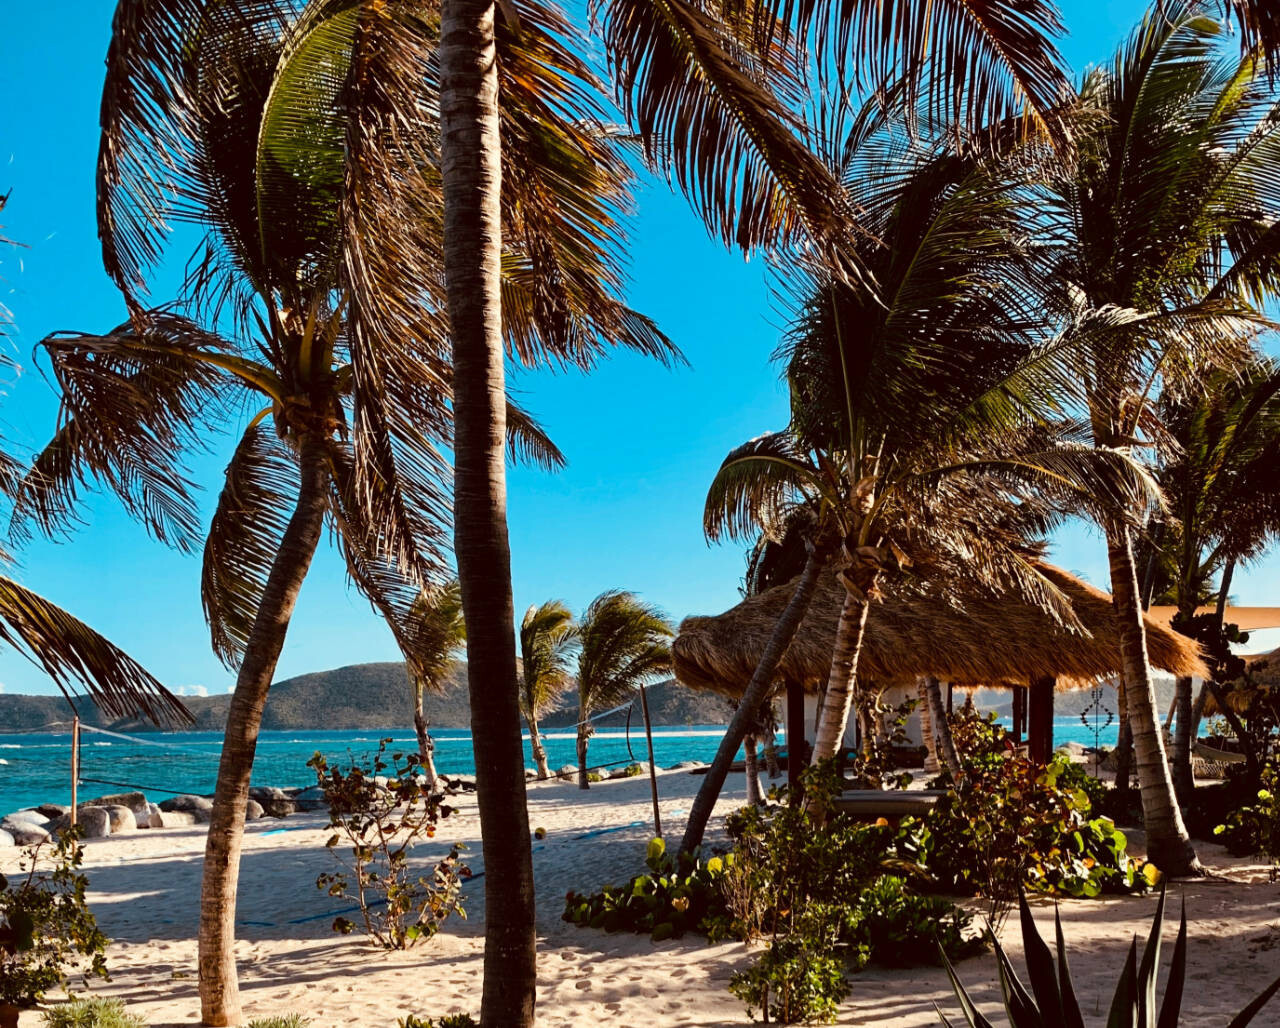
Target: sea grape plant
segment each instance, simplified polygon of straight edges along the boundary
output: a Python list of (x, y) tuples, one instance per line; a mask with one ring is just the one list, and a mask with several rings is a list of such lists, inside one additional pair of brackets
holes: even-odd
[[(337, 830), (325, 843), (345, 869), (318, 875), (316, 885), (334, 898), (355, 899), (367, 936), (385, 949), (404, 949), (435, 934), (451, 914), (465, 918), (460, 887), (470, 870), (460, 863), (460, 845), (455, 845), (425, 873), (411, 863), (410, 852), (415, 844), (435, 836), (438, 822), (451, 815), (454, 808), (445, 802), (452, 790), (431, 787), (424, 776), (415, 774), (417, 754), (385, 753), (389, 739), (383, 739), (369, 764), (353, 760), (348, 768), (331, 767), (319, 751), (309, 762), (328, 801), (330, 827)], [(357, 925), (340, 914), (333, 922), (334, 931), (348, 935)], [(345, 838), (347, 856), (340, 852)]]
[[(55, 844), (43, 843), (27, 848), (20, 859), (19, 874), (8, 877), (0, 874), (0, 1006), (23, 1007), (35, 1005), (48, 991), (66, 983), (68, 970), (80, 966), (86, 977), (108, 978), (104, 955), (108, 941), (86, 903), (87, 878), (81, 873), (82, 852), (79, 842), (80, 832), (75, 829), (62, 833)], [(42, 852), (49, 844), (52, 848), (47, 862)]]
[[(1069, 966), (1060, 917), (1055, 909), (1056, 956), (1041, 938), (1023, 892), (1018, 898), (1029, 987), (1021, 981), (997, 938), (995, 944), (1001, 986), (1009, 1028), (1085, 1028)], [(1140, 961), (1135, 937), (1114, 991), (1106, 1023), (1109, 1028), (1179, 1028), (1187, 959), (1187, 922), (1184, 902), (1176, 943), (1162, 1002), (1157, 1009), (1156, 988), (1166, 894), (1163, 887), (1149, 936)], [(967, 993), (945, 951), (939, 951), (968, 1028), (995, 1028), (994, 1024), (981, 1013)], [(1227, 1024), (1226, 1028), (1245, 1028), (1280, 988), (1279, 976)], [(953, 1028), (951, 1021), (939, 1011), (941, 1024)]]

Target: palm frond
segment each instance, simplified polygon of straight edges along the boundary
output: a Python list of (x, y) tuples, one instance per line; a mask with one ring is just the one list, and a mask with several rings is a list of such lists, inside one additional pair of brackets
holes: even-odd
[(298, 490), (297, 457), (261, 423), (252, 423), (241, 438), (226, 471), (225, 482), (206, 537), (200, 594), (215, 653), (229, 669), (238, 667), (258, 612), (267, 580), (278, 553)]
[(522, 619), (519, 635), (521, 657), (520, 702), (522, 715), (530, 722), (536, 722), (552, 710), (561, 696), (572, 685), (572, 655), (578, 644), (578, 630), (571, 611), (561, 600), (549, 600), (540, 605), (528, 607)]
[(749, 537), (767, 526), (781, 524), (790, 509), (808, 500), (838, 501), (822, 471), (804, 450), (789, 430), (764, 434), (743, 444), (727, 454), (710, 486), (704, 507), (703, 526), (708, 539)]
[(75, 520), (75, 511), (90, 481), (105, 484), (157, 539), (189, 552), (197, 545), (200, 521), (193, 494), (194, 486), (181, 462), (183, 452), (203, 447), (205, 419), (216, 416), (218, 395), (228, 379), (226, 371), (210, 361), (226, 351), (225, 341), (175, 314), (159, 311), (147, 313), (141, 331), (127, 324), (104, 336), (69, 333), (54, 334), (40, 343), (61, 397), (58, 428), (51, 442), (39, 453), (15, 495), (14, 528), (22, 536), (32, 522), (46, 533), (65, 532)]
[(107, 716), (115, 718), (145, 718), (160, 726), (177, 727), (193, 724), (195, 720), (179, 700), (129, 656), (68, 612), (9, 578), (0, 575), (0, 642), (15, 647), (51, 678), (74, 707), (74, 684), (81, 683), (89, 696)]
[(579, 620), (577, 674), (580, 710), (585, 716), (626, 699), (643, 682), (670, 670), (670, 651), (667, 642), (674, 634), (673, 628), (660, 610), (639, 600), (634, 594), (623, 591), (608, 591), (593, 600)]

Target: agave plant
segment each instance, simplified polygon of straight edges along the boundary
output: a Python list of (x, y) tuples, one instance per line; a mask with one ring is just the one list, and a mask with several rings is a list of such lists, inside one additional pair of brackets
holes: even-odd
[[(995, 943), (1001, 986), (1009, 1028), (1085, 1028), (1069, 967), (1060, 918), (1055, 910), (1056, 958), (1039, 934), (1024, 895), (1020, 891), (1019, 902), (1023, 943), (1030, 988), (1023, 984), (997, 939)], [(1187, 930), (1185, 902), (1163, 999), (1157, 1011), (1156, 993), (1166, 892), (1163, 888), (1141, 960), (1134, 938), (1113, 996), (1106, 1023), (1109, 1028), (1178, 1028), (1186, 972)], [(969, 1028), (995, 1028), (992, 1022), (977, 1010), (944, 951), (940, 954)], [(1231, 1020), (1226, 1028), (1245, 1028), (1280, 988), (1278, 977)], [(939, 1011), (941, 1023), (950, 1027), (952, 1023)]]

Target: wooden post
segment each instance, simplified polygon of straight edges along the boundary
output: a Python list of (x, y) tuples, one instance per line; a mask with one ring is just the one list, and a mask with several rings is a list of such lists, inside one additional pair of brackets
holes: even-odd
[(798, 785), (800, 772), (807, 763), (807, 752), (804, 718), (804, 690), (799, 684), (791, 682), (786, 687), (787, 782), (793, 794)]
[(640, 683), (640, 692), (645, 728), (649, 762), (653, 811), (655, 824), (655, 835), (660, 838), (662, 834), (658, 797), (651, 728), (650, 715), (644, 686)]
[(1057, 678), (1050, 676), (1031, 679), (1028, 692), (1028, 730), (1029, 756), (1031, 760), (1039, 764), (1047, 764), (1053, 750), (1054, 696)]
[(953, 704), (954, 682), (947, 682), (946, 703), (946, 714), (949, 716), (953, 714)]
[(80, 720), (77, 713), (73, 719), (73, 724), (71, 746), (71, 807), (69, 817), (70, 825), (73, 829), (77, 824), (77, 812), (78, 782), (80, 754)]

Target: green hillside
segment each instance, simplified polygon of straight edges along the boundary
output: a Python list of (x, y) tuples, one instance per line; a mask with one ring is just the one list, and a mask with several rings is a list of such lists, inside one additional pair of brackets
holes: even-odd
[[(412, 725), (411, 696), (404, 664), (398, 662), (375, 662), (310, 673), (276, 683), (270, 691), (261, 726), (268, 730), (332, 729), (345, 730), (408, 727)], [(688, 690), (673, 680), (657, 684), (648, 690), (653, 723), (667, 726), (726, 723), (731, 707), (717, 696)], [(0, 694), (0, 732), (56, 731), (70, 720), (71, 710), (61, 697)], [(469, 711), (464, 665), (458, 664), (444, 693), (427, 696), (423, 707), (432, 725), (441, 728), (469, 728)], [(221, 731), (231, 697), (224, 695), (183, 698), (196, 719), (196, 730)], [(102, 717), (92, 703), (80, 700), (77, 704), (86, 724), (132, 731), (148, 729), (138, 722), (115, 722)], [(577, 722), (576, 701), (569, 695), (563, 707), (545, 720), (549, 727), (565, 727)], [(604, 725), (625, 723), (625, 711), (600, 723)], [(638, 703), (632, 724), (641, 723)]]

